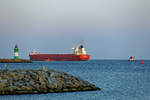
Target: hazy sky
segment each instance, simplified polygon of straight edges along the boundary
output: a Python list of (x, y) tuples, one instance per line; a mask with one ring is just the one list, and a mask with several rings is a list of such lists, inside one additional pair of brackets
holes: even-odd
[(134, 55), (139, 59), (150, 59), (150, 0), (0, 0), (0, 50), (0, 57), (3, 58), (13, 57), (13, 49), (16, 42), (19, 46), (20, 52), (20, 57), (24, 58), (28, 58), (29, 52), (33, 51), (37, 51), (43, 53), (71, 53), (71, 48), (80, 41), (84, 41), (85, 46), (92, 59), (127, 59), (130, 55)]

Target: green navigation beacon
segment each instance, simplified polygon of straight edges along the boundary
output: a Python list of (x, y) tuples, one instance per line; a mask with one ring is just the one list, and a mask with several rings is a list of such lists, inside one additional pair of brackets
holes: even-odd
[(20, 59), (19, 58), (19, 52), (18, 45), (16, 43), (14, 50), (14, 60)]

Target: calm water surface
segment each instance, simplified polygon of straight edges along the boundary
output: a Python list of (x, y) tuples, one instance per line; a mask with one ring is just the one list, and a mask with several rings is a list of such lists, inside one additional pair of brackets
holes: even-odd
[[(89, 60), (91, 61), (81, 62), (69, 62), (65, 61), (59, 62), (34, 62), (30, 64), (6, 64), (8, 65), (8, 69), (41, 69), (43, 65), (44, 67), (45, 65), (47, 69), (50, 69), (61, 70), (73, 75), (74, 75), (90, 82), (94, 84), (102, 89), (101, 91), (94, 91), (80, 92), (60, 93), (37, 94), (23, 95), (10, 95), (0, 96), (0, 100), (150, 100), (150, 61), (144, 61), (144, 65), (140, 64), (140, 61), (134, 62), (133, 63), (123, 60)], [(4, 64), (0, 63), (0, 67), (4, 66)]]

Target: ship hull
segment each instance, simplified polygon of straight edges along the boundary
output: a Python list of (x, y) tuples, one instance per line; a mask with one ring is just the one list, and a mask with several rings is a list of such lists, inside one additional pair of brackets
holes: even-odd
[(29, 55), (30, 59), (30, 60), (35, 61), (85, 61), (89, 60), (90, 56), (91, 55), (85, 54), (87, 55), (82, 55), (68, 54), (31, 54)]

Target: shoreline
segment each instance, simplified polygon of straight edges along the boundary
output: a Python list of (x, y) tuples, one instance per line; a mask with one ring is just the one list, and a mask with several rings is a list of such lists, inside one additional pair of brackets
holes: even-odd
[(0, 59), (0, 63), (32, 63), (32, 61), (31, 60), (23, 59), (16, 59), (18, 60), (10, 59)]

